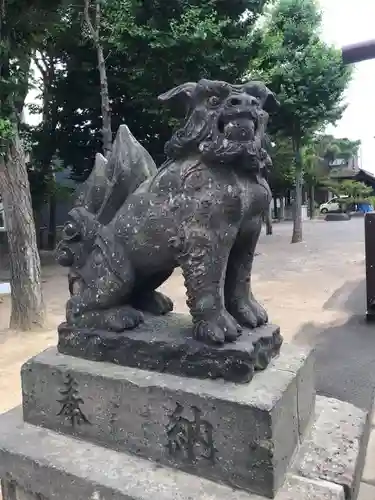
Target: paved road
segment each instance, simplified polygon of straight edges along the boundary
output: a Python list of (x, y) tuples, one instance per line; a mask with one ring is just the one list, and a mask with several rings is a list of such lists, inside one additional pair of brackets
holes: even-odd
[[(340, 315), (340, 319), (321, 323), (317, 325), (310, 321), (306, 322), (293, 337), (295, 342), (316, 345), (317, 360), (316, 364), (317, 388), (319, 393), (348, 401), (360, 407), (370, 409), (372, 403), (375, 384), (375, 325), (367, 324), (365, 320), (364, 241), (364, 225), (362, 219), (353, 219), (347, 222), (318, 222), (305, 224), (304, 244), (289, 245), (290, 231), (289, 224), (278, 225), (273, 238), (262, 235), (255, 270), (265, 280), (277, 275), (280, 280), (283, 276), (295, 283), (299, 273), (310, 298), (309, 289), (317, 295), (320, 289), (332, 286), (329, 296), (321, 309), (321, 315), (330, 310)], [(306, 318), (311, 318), (310, 307), (311, 300), (306, 300)]]

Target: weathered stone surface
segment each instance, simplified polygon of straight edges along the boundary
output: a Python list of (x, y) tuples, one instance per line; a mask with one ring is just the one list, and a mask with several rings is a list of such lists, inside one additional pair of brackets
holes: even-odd
[(325, 217), (325, 221), (346, 221), (350, 220), (350, 215), (349, 215), (346, 213), (339, 213), (329, 212)]
[[(272, 367), (255, 375), (251, 383), (247, 385), (226, 382), (194, 379), (94, 362), (59, 354), (51, 348), (24, 365), (22, 375), (24, 418), (28, 422), (108, 446), (116, 450), (130, 452), (166, 465), (179, 468), (188, 472), (271, 497), (282, 484), (287, 469), (299, 441), (300, 420), (298, 414), (298, 391), (310, 385), (302, 386), (297, 381), (309, 375), (308, 351), (301, 356), (299, 347), (287, 346), (288, 361), (283, 363), (283, 352), (272, 361)], [(310, 406), (314, 397), (313, 391), (310, 395)], [(180, 428), (182, 436), (176, 432)]]
[(44, 500), (37, 493), (33, 493), (25, 490), (19, 486), (16, 482), (12, 481), (7, 481), (5, 480), (1, 482), (1, 486), (2, 500)]
[(194, 338), (205, 343), (221, 344), (237, 341), (241, 327), (254, 328), (267, 324), (268, 316), (251, 291), (251, 272), (254, 255), (264, 216), (268, 211), (272, 196), (265, 174), (272, 163), (266, 148), (266, 129), (270, 111), (276, 110), (279, 104), (275, 96), (261, 81), (250, 81), (235, 85), (220, 81), (201, 79), (198, 83), (188, 82), (164, 93), (158, 98), (163, 102), (179, 101), (187, 112), (185, 124), (171, 136), (164, 149), (168, 160), (157, 170), (151, 159), (126, 128), (120, 127), (111, 154), (106, 164), (99, 158), (94, 172), (80, 190), (76, 206), (70, 211), (58, 252), (60, 264), (70, 268), (70, 297), (66, 310), (66, 322), (72, 327), (80, 329), (89, 328), (119, 332), (138, 327), (143, 320), (143, 312), (162, 315), (173, 310), (173, 302), (156, 289), (169, 278), (176, 267), (181, 267), (187, 292), (187, 302), (193, 321), (191, 325)]
[(369, 435), (370, 422), (369, 415), (363, 410), (357, 408), (351, 404), (333, 399), (318, 397), (316, 403), (316, 418), (310, 433), (305, 439), (298, 454), (294, 468), (297, 474), (310, 479), (319, 479), (342, 485), (345, 491), (346, 499), (356, 499), (362, 475), (365, 454)]
[[(294, 345), (288, 344), (284, 344), (282, 351), (282, 355), (277, 358), (277, 368), (280, 370), (285, 370), (296, 374), (297, 390), (298, 417), (299, 421), (299, 433), (302, 440), (306, 431), (313, 420), (315, 415), (315, 362), (314, 349), (307, 346), (298, 350)], [(273, 359), (269, 366), (273, 367), (275, 362)]]
[[(40, 429), (22, 422), (18, 413), (14, 411), (0, 416), (0, 476), (16, 483), (19, 492), (29, 492), (26, 500), (146, 500), (153, 498), (160, 500), (264, 500), (264, 497), (244, 492), (172, 469), (160, 466), (148, 460), (110, 450), (44, 429)], [(289, 475), (285, 483), (276, 496), (274, 500), (344, 500), (344, 492), (340, 486), (323, 481), (309, 480)], [(10, 498), (4, 500), (25, 500), (22, 497)]]
[(277, 500), (345, 500), (344, 488), (336, 484), (324, 481), (307, 479), (289, 474), (284, 485), (274, 499)]
[(367, 482), (371, 483), (375, 485), (375, 429), (372, 427), (369, 439), (366, 456), (365, 465), (363, 473), (363, 480)]
[(58, 349), (61, 353), (96, 361), (105, 361), (142, 369), (202, 378), (221, 378), (235, 382), (248, 382), (253, 378), (254, 370), (265, 370), (273, 356), (278, 355), (282, 342), (279, 326), (268, 325), (252, 330), (246, 329), (236, 342), (223, 345), (204, 345), (192, 337), (192, 325), (190, 315), (172, 314), (166, 316), (150, 317), (135, 330), (119, 333), (89, 329), (76, 329), (65, 323), (59, 327), (59, 338)]

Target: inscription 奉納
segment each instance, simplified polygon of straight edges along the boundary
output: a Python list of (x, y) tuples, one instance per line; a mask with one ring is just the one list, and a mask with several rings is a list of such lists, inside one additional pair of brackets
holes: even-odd
[(61, 408), (57, 415), (58, 416), (62, 416), (70, 423), (73, 428), (84, 423), (90, 424), (89, 420), (82, 411), (81, 406), (84, 402), (79, 394), (77, 381), (69, 373), (64, 380), (64, 387), (58, 391), (62, 397), (57, 402), (61, 404)]
[(169, 421), (166, 427), (167, 441), (167, 448), (171, 456), (177, 456), (184, 455), (186, 459), (192, 463), (196, 462), (200, 458), (205, 459), (215, 464), (216, 453), (217, 451), (214, 444), (213, 433), (213, 425), (207, 420), (202, 418), (202, 411), (198, 408), (194, 406), (191, 407), (191, 412), (193, 416), (191, 420), (183, 416), (185, 410), (183, 406), (177, 402), (175, 410), (169, 415)]

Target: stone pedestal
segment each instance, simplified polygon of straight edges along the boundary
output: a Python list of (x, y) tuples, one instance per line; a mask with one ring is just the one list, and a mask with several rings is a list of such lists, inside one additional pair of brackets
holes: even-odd
[[(24, 365), (22, 375), (24, 420), (29, 423), (67, 434), (120, 451), (133, 453), (147, 459), (237, 487), (272, 497), (284, 480), (285, 474), (298, 444), (307, 427), (314, 405), (313, 367), (312, 358), (307, 354), (286, 345), (284, 355), (275, 359), (266, 370), (256, 375), (250, 384), (235, 384), (222, 381), (200, 380), (87, 361), (58, 354), (55, 349), (48, 350)], [(69, 397), (72, 393), (80, 405), (74, 418), (67, 408)]]
[(170, 314), (166, 316), (146, 317), (146, 321), (134, 330), (130, 330), (120, 333), (90, 329), (75, 329), (64, 323), (59, 328), (59, 336), (58, 349), (60, 353), (95, 361), (105, 361), (124, 366), (193, 377), (214, 379), (221, 378), (235, 382), (249, 383), (255, 371), (264, 370), (274, 356), (278, 354), (282, 343), (280, 328), (274, 325), (265, 325), (254, 330), (244, 329), (237, 342), (220, 345), (206, 345), (192, 338), (192, 323), (189, 316), (181, 314)]
[(0, 417), (0, 476), (3, 480), (4, 500), (145, 500), (153, 497), (159, 500), (188, 500), (192, 499), (217, 500), (259, 500), (266, 498), (281, 500), (310, 499), (351, 500), (356, 498), (368, 437), (369, 423), (368, 414), (346, 403), (315, 396), (313, 355), (309, 350), (284, 344), (279, 355), (269, 361), (267, 369), (255, 372), (251, 383), (235, 383), (223, 380), (190, 378), (74, 357), (49, 349), (26, 363), (22, 369), (23, 413), (18, 409)]

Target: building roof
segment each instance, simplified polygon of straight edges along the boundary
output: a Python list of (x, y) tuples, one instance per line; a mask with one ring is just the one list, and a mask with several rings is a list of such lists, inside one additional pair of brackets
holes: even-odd
[(375, 174), (361, 168), (360, 168), (358, 173), (356, 174), (355, 179), (356, 180), (371, 184), (371, 185), (375, 187)]

